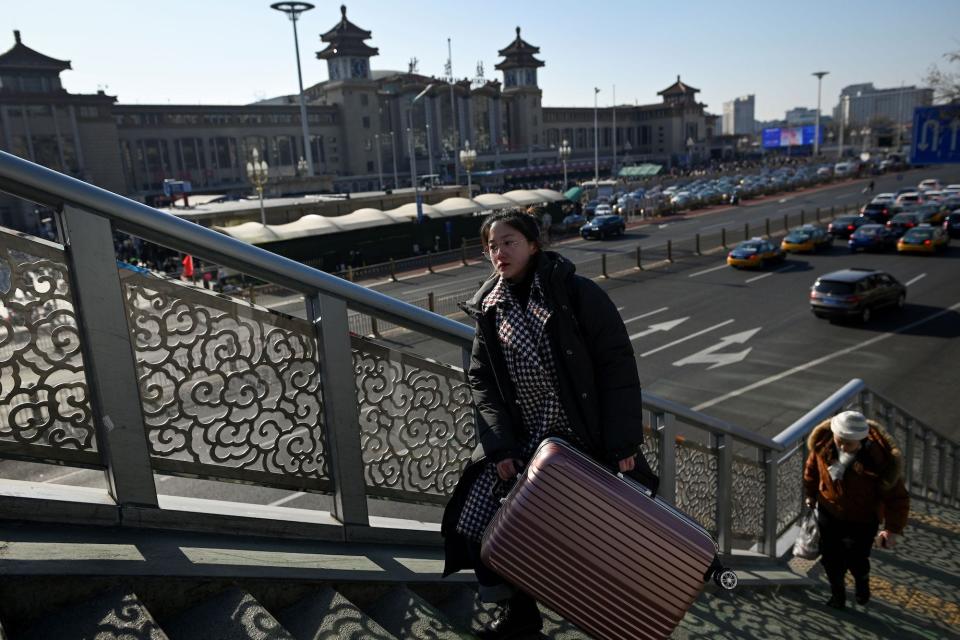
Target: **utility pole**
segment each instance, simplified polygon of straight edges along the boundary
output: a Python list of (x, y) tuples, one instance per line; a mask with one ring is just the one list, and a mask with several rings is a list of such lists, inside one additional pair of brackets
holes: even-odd
[(599, 140), (598, 117), (598, 95), (601, 90), (595, 86), (594, 103), (595, 101), (594, 110), (595, 154), (595, 189), (599, 190)]

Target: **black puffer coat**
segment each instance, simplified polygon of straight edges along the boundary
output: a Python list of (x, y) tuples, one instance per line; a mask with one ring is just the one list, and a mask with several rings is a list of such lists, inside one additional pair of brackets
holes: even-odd
[[(552, 312), (546, 328), (553, 350), (559, 378), (561, 402), (572, 427), (589, 449), (586, 453), (608, 468), (615, 469), (618, 461), (638, 452), (643, 441), (641, 389), (633, 348), (619, 313), (607, 294), (592, 280), (576, 275), (573, 263), (553, 252), (540, 252), (535, 266), (543, 289), (546, 307)], [(461, 308), (476, 321), (477, 329), (468, 376), (474, 403), (478, 414), (477, 445), (444, 513), (442, 528), (446, 549), (445, 575), (471, 567), (464, 540), (455, 530), (471, 484), (486, 463), (519, 456), (518, 430), (522, 419), (495, 326), (495, 310), (482, 314), (482, 301), (497, 283), (499, 276), (495, 274), (483, 284), (475, 296)], [(650, 472), (642, 459), (637, 463)]]

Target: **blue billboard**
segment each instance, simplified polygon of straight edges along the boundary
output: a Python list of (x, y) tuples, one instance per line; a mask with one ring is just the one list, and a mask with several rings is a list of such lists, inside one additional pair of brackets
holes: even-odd
[(956, 104), (930, 107), (917, 107), (914, 112), (913, 127), (913, 135), (911, 161), (916, 164), (951, 163), (960, 163), (960, 105)]
[[(816, 127), (813, 125), (799, 127), (769, 128), (764, 129), (762, 133), (762, 146), (767, 149), (797, 146), (814, 145), (815, 131)], [(823, 141), (823, 130), (821, 126), (820, 137), (821, 145)]]

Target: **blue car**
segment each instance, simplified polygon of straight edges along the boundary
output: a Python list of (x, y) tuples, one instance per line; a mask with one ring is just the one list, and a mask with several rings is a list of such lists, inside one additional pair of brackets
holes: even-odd
[(608, 237), (622, 235), (625, 230), (625, 221), (620, 215), (603, 215), (597, 216), (580, 228), (580, 234), (584, 239), (595, 238), (602, 240)]
[(868, 224), (860, 227), (851, 235), (848, 241), (848, 246), (851, 252), (864, 251), (882, 251), (895, 249), (898, 237), (896, 232), (879, 224)]

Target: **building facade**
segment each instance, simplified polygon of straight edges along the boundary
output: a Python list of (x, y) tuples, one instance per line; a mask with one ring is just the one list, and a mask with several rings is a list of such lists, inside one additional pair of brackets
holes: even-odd
[(871, 83), (846, 86), (841, 92), (839, 102), (833, 111), (834, 119), (840, 121), (843, 104), (847, 102), (846, 124), (850, 126), (865, 126), (884, 121), (899, 125), (911, 125), (915, 107), (932, 105), (934, 89), (908, 86), (898, 88), (878, 89)]
[[(162, 196), (164, 179), (189, 181), (194, 191), (243, 195), (251, 190), (245, 168), (255, 148), (271, 169), (267, 192), (290, 193), (324, 190), (353, 191), (410, 185), (411, 173), (453, 176), (457, 155), (467, 141), (478, 153), (476, 171), (558, 165), (557, 148), (566, 139), (576, 159), (594, 157), (594, 109), (544, 106), (538, 75), (544, 65), (539, 48), (522, 39), (519, 26), (514, 39), (498, 52), (500, 79), (475, 81), (420, 75), (413, 66), (405, 72), (374, 70), (371, 62), (380, 51), (368, 43), (373, 34), (348, 20), (346, 6), (341, 6), (341, 20), (319, 38), (324, 47), (315, 56), (327, 66), (328, 80), (306, 88), (309, 141), (318, 177), (307, 176), (297, 95), (280, 96), (248, 105), (125, 105), (101, 91), (96, 94), (73, 94), (63, 89), (60, 74), (71, 69), (70, 61), (54, 59), (26, 46), (17, 31), (13, 48), (0, 55), (0, 148), (110, 190), (151, 203)], [(599, 152), (607, 165), (632, 161), (689, 162), (707, 155), (719, 123), (696, 98), (697, 90), (678, 79), (659, 94), (659, 103), (598, 108)], [(8, 224), (15, 213), (10, 204), (0, 205), (0, 224)]]
[(723, 135), (753, 135), (755, 131), (755, 96), (752, 94), (739, 97), (731, 101), (723, 103), (722, 129)]

